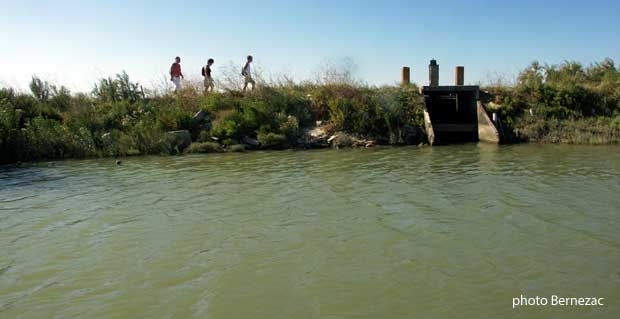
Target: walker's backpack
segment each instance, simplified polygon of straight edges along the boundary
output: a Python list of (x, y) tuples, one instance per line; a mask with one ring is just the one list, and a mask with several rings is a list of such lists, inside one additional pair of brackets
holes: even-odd
[(201, 72), (201, 73), (204, 78), (205, 74), (205, 67), (202, 67)]

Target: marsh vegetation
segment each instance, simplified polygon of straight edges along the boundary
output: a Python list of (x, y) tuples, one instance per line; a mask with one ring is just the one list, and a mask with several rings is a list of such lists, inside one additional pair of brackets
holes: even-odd
[[(204, 94), (198, 86), (187, 86), (180, 93), (146, 91), (139, 83), (132, 82), (126, 73), (100, 80), (90, 93), (73, 93), (63, 86), (57, 86), (36, 77), (32, 78), (29, 94), (9, 88), (0, 88), (0, 163), (49, 159), (138, 155), (143, 154), (176, 154), (183, 151), (174, 146), (166, 132), (177, 130), (190, 130), (195, 143), (186, 152), (217, 152), (247, 149), (244, 139), (256, 140), (260, 149), (302, 148), (304, 132), (316, 126), (317, 121), (333, 132), (338, 131), (390, 145), (424, 143), (423, 117), (424, 99), (416, 85), (373, 87), (354, 81), (350, 73), (330, 70), (311, 82), (296, 83), (286, 78), (275, 81), (262, 81), (254, 92), (244, 94), (238, 90), (233, 76), (217, 93)], [(585, 67), (575, 61), (553, 66), (534, 63), (520, 74), (514, 86), (493, 86), (482, 88), (485, 101), (490, 110), (499, 114), (504, 132), (514, 142), (586, 143), (591, 144), (616, 143), (620, 141), (620, 71), (611, 59)], [(207, 123), (193, 123), (193, 115), (202, 110), (207, 114)]]

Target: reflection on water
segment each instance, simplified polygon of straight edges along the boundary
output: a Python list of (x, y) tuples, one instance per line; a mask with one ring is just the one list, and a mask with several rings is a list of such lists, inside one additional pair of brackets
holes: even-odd
[[(620, 284), (620, 147), (532, 146), (471, 145), (443, 147), (269, 152), (173, 157), (141, 157), (125, 159), (119, 167), (110, 159), (37, 163), (18, 169), (0, 168), (0, 318), (51, 318), (362, 318), (511, 317), (616, 318), (619, 312)], [(513, 310), (511, 301), (521, 294), (529, 296), (597, 296), (608, 301), (605, 307), (560, 308), (534, 307)]]

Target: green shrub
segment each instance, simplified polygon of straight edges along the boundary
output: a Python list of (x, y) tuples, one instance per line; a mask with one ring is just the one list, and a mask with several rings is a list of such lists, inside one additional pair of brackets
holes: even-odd
[(299, 123), (296, 117), (291, 115), (285, 116), (282, 114), (278, 117), (279, 125), (279, 130), (278, 130), (280, 134), (284, 135), (289, 144), (295, 144), (297, 140), (300, 136)]
[(235, 139), (240, 140), (243, 136), (245, 132), (244, 127), (245, 122), (243, 114), (236, 110), (221, 111), (217, 119), (213, 122), (211, 130), (213, 136), (217, 137), (221, 140), (230, 139)]
[(105, 129), (104, 118), (101, 113), (101, 109), (98, 110), (97, 106), (94, 104), (87, 97), (77, 97), (73, 102), (68, 110), (63, 113), (63, 124), (72, 130), (77, 130), (82, 127), (85, 127), (93, 132), (103, 131)]
[(187, 150), (187, 153), (212, 153), (223, 152), (223, 149), (221, 145), (217, 143), (213, 142), (205, 142), (201, 143), (192, 143)]
[(246, 151), (246, 146), (242, 144), (233, 144), (235, 145), (231, 145), (230, 150), (232, 152), (242, 152)]
[(39, 116), (31, 120), (24, 127), (25, 141), (24, 150), (25, 148), (27, 158), (39, 160), (44, 159), (63, 158), (70, 154), (70, 145), (64, 128), (57, 121), (43, 118)]
[(27, 142), (22, 130), (21, 130), (23, 118), (23, 111), (14, 109), (4, 104), (7, 100), (0, 98), (0, 163), (8, 163), (26, 159), (25, 153)]
[(220, 111), (234, 109), (239, 109), (239, 99), (231, 94), (208, 94), (203, 98), (201, 108), (206, 110), (210, 113), (216, 113)]
[(54, 93), (48, 101), (49, 106), (52, 108), (59, 111), (65, 111), (69, 108), (71, 104), (72, 98), (71, 94), (69, 90), (63, 86), (58, 89), (54, 88)]
[(69, 153), (71, 157), (79, 158), (99, 156), (100, 152), (97, 147), (95, 139), (91, 131), (84, 127), (83, 127), (76, 131), (70, 131), (66, 132), (66, 141)]
[(134, 103), (145, 98), (145, 93), (141, 86), (137, 83), (131, 82), (127, 73), (123, 71), (121, 74), (117, 74), (115, 78), (110, 77), (106, 79), (100, 79), (99, 83), (95, 85), (92, 93), (98, 100), (106, 102), (127, 101), (131, 103)]
[(134, 142), (135, 147), (139, 154), (172, 154), (176, 153), (169, 140), (167, 139), (166, 132), (160, 129), (157, 124), (152, 121), (145, 120), (141, 120), (131, 129), (130, 134)]
[(18, 94), (10, 98), (5, 100), (5, 105), (10, 108), (17, 110), (18, 109), (24, 111), (24, 118), (28, 119), (37, 117), (41, 115), (40, 109), (39, 107), (40, 105), (35, 98), (29, 95)]
[(350, 115), (352, 107), (352, 103), (350, 100), (342, 98), (333, 98), (335, 99), (330, 99), (327, 103), (331, 122), (339, 129), (344, 130), (350, 126), (349, 123)]
[(128, 156), (141, 154), (139, 150), (138, 150), (133, 138), (131, 135), (119, 130), (115, 129), (108, 133), (103, 134), (101, 138), (102, 142), (102, 151), (104, 156)]
[(174, 108), (162, 108), (157, 110), (155, 117), (157, 121), (157, 125), (159, 129), (167, 131), (174, 130), (187, 130), (191, 128), (192, 113), (178, 108), (172, 107)]
[(211, 142), (214, 140), (212, 140), (210, 131), (204, 130), (199, 133), (197, 141), (200, 142)]
[(124, 101), (118, 102), (105, 102), (96, 106), (96, 113), (101, 114), (102, 120), (102, 129), (107, 131), (115, 129), (122, 129), (124, 120), (126, 120), (127, 116), (130, 114), (131, 110), (129, 103)]
[(257, 139), (260, 144), (262, 148), (278, 148), (283, 147), (287, 145), (287, 140), (285, 135), (271, 132), (266, 133), (264, 132), (259, 132), (257, 138)]

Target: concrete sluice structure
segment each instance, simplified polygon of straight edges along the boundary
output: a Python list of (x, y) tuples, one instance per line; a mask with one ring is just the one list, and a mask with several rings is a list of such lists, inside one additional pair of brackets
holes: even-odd
[(439, 65), (432, 59), (429, 68), (429, 86), (424, 86), (421, 90), (424, 96), (426, 109), (424, 114), (426, 130), (430, 145), (443, 144), (473, 142), (481, 141), (495, 143), (500, 143), (500, 135), (493, 120), (489, 116), (488, 112), (479, 99), (480, 91), (478, 86), (464, 86), (464, 67), (458, 65), (455, 70), (455, 86), (439, 86)]

